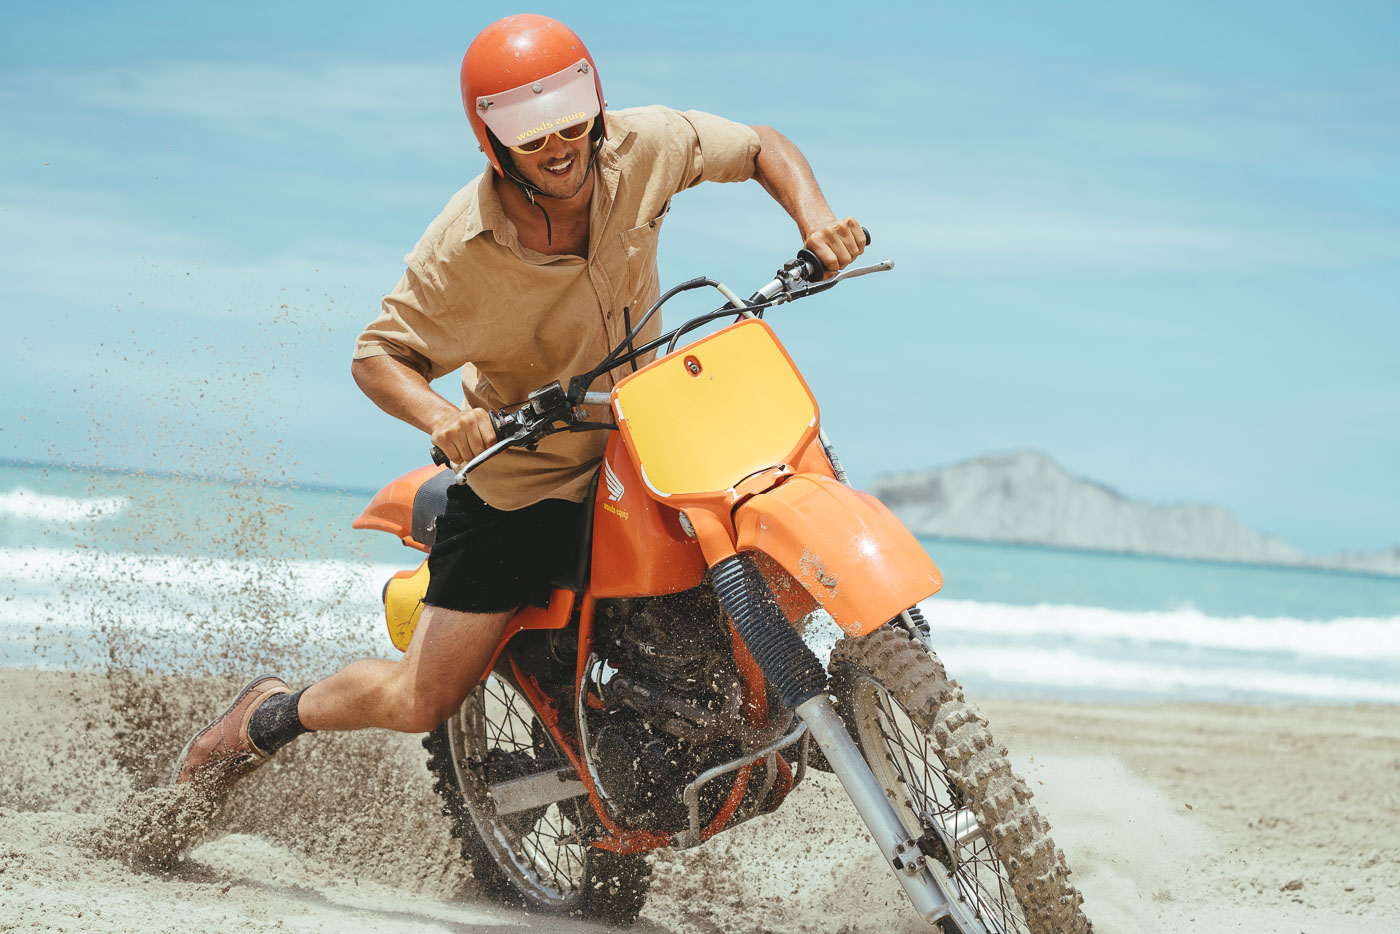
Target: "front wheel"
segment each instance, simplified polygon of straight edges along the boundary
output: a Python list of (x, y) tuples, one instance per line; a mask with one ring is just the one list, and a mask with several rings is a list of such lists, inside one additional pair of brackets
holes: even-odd
[(1070, 883), (1063, 855), (1048, 836), (1048, 825), (1031, 805), (1028, 786), (1011, 771), (1005, 747), (994, 742), (983, 719), (964, 701), (959, 684), (949, 679), (935, 655), (906, 632), (887, 626), (866, 636), (838, 641), (831, 657), (832, 687), (839, 711), (907, 830), (926, 854), (949, 870), (960, 898), (986, 931), (996, 934), (1086, 934), (1093, 929), (1080, 907), (1083, 898)]
[(559, 768), (568, 764), (525, 697), (493, 674), (466, 699), (460, 710), (424, 739), (435, 784), (475, 878), (493, 892), (537, 910), (578, 915), (605, 922), (629, 925), (639, 916), (649, 883), (650, 868), (641, 854), (618, 854), (589, 846), (585, 837), (595, 818), (585, 798), (575, 798), (505, 815), (497, 814), (490, 786)]

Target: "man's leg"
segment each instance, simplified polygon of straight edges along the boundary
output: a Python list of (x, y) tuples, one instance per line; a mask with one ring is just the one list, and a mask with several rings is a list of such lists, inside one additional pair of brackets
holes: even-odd
[(453, 713), (479, 681), (513, 611), (497, 610), (546, 600), (552, 571), (561, 566), (578, 542), (577, 527), (585, 507), (570, 501), (548, 499), (517, 510), (499, 510), (484, 503), (468, 486), (450, 487), (446, 511), (437, 521), (436, 536), (428, 561), (430, 576), (424, 611), (404, 658), (398, 662), (361, 660), (296, 694), (279, 678), (265, 676), (252, 681), (217, 719), (194, 737), (176, 762), (176, 782), (198, 782), (217, 794), (268, 760), (279, 749), (307, 730), (351, 730), (375, 726), (409, 732), (428, 732)]
[(453, 714), (480, 680), (513, 611), (498, 613), (471, 613), (425, 606), (405, 656), (397, 662), (367, 659), (354, 662), (332, 675), (309, 686), (301, 696), (297, 712), (307, 730), (352, 730), (375, 727), (413, 733), (429, 731)]
[(345, 730), (380, 727), (407, 732), (428, 732), (452, 714), (479, 681), (513, 612), (473, 613), (426, 606), (404, 658), (398, 661), (360, 660), (295, 695), (279, 678), (263, 677), (250, 682), (221, 716), (194, 737), (175, 762), (174, 781), (200, 784), (206, 792), (220, 797), (234, 783), (267, 761), (282, 746), (306, 730)]

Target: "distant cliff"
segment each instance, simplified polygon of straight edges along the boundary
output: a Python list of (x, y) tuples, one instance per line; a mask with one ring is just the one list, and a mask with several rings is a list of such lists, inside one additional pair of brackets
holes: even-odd
[(1400, 575), (1400, 549), (1363, 555), (1307, 556), (1283, 541), (1249, 529), (1223, 507), (1207, 505), (1158, 505), (1131, 500), (1105, 485), (1071, 475), (1042, 452), (1025, 451), (979, 458), (930, 471), (882, 477), (873, 490), (915, 534), (935, 537), (1021, 543), (1225, 561), (1341, 568)]

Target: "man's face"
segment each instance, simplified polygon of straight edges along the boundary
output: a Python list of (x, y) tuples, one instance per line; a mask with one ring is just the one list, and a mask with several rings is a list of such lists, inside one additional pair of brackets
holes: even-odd
[(574, 141), (566, 141), (556, 133), (549, 136), (543, 148), (535, 153), (524, 153), (508, 150), (518, 174), (538, 190), (554, 198), (567, 199), (578, 193), (588, 177), (588, 164), (591, 141), (589, 133)]

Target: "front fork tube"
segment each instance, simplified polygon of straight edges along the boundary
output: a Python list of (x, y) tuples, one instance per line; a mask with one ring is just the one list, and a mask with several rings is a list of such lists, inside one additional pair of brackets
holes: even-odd
[[(797, 710), (835, 773), (920, 916), (932, 923), (952, 914), (952, 908), (942, 889), (934, 880), (925, 858), (915, 842), (909, 836), (831, 703), (829, 696), (823, 693), (800, 704)], [(838, 482), (851, 485), (844, 467), (823, 427), (819, 433), (820, 443)], [(912, 631), (918, 632), (923, 618), (916, 609), (913, 616), (906, 610), (902, 619)]]
[[(915, 840), (911, 838), (833, 706), (827, 691), (828, 680), (825, 668), (779, 610), (770, 589), (751, 556), (731, 554), (712, 564), (711, 579), (720, 603), (768, 682), (779, 690), (785, 705), (794, 709), (807, 726), (920, 916), (929, 921), (941, 920), (956, 912)], [(963, 928), (961, 912), (954, 922)]]
[(930, 923), (948, 917), (952, 911), (952, 906), (933, 877), (924, 855), (905, 829), (836, 711), (829, 696), (822, 693), (803, 702), (796, 708), (845, 790), (920, 916)]

